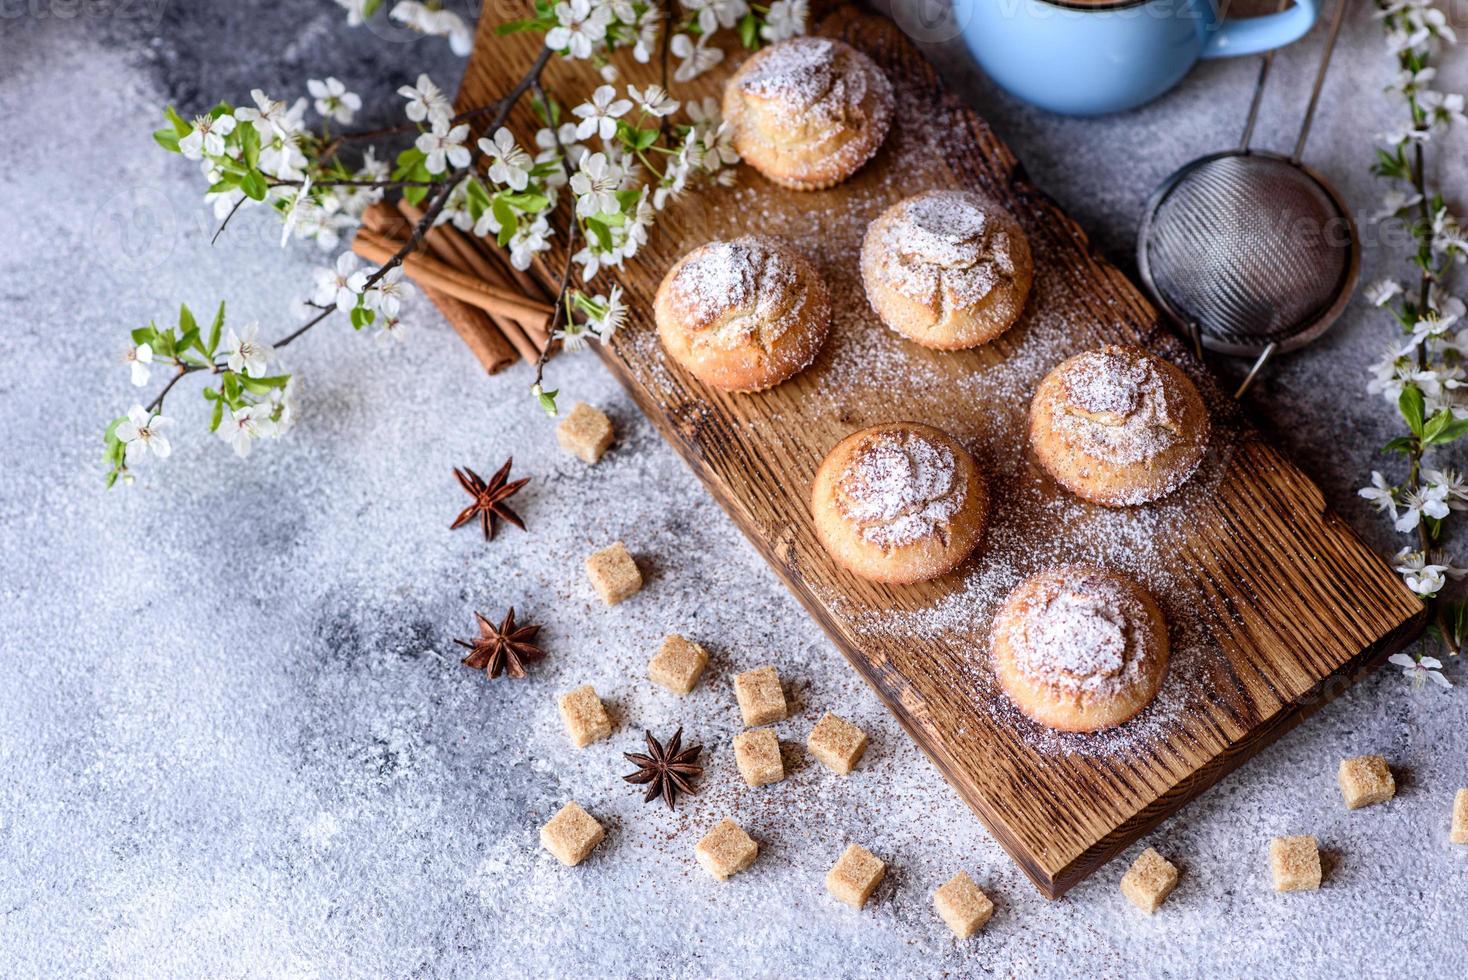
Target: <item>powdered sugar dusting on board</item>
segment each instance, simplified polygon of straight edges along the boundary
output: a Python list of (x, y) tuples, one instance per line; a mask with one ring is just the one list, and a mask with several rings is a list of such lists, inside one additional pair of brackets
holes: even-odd
[(911, 544), (947, 525), (959, 508), (968, 487), (951, 450), (913, 432), (881, 432), (866, 439), (838, 478), (839, 504), (844, 517), (860, 525), (863, 539), (881, 547), (892, 548)]

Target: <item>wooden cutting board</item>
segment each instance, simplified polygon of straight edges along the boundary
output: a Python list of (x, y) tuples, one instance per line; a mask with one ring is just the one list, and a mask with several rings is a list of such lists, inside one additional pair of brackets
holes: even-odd
[[(1350, 684), (1363, 669), (1404, 645), (1422, 627), (1423, 608), (1388, 567), (1327, 510), (1316, 486), (1253, 431), (1123, 274), (1091, 251), (1084, 233), (1028, 181), (1016, 158), (979, 117), (942, 90), (937, 74), (893, 23), (876, 15), (841, 6), (819, 28), (866, 51), (886, 70), (898, 91), (895, 129), (873, 162), (848, 183), (825, 192), (798, 193), (776, 187), (744, 167), (739, 187), (692, 195), (665, 212), (639, 256), (615, 273), (635, 313), (604, 357), (628, 391), (998, 840), (1047, 897), (1056, 897)], [(1175, 655), (1162, 695), (1147, 712), (1118, 730), (1089, 737), (1048, 732), (1018, 715), (995, 688), (985, 652), (987, 622), (1004, 594), (1022, 577), (1049, 565), (1078, 560), (1130, 571), (1153, 590), (1167, 615)], [(1149, 507), (1112, 511), (1078, 502), (1049, 480), (1026, 453), (1024, 421), (1033, 386), (1055, 363), (1108, 340), (1146, 345), (1192, 372), (1215, 410), (1216, 434), (1199, 476), (1170, 499)], [(807, 503), (810, 481), (825, 452), (852, 430), (892, 418), (921, 420), (943, 427), (969, 446), (990, 475), (993, 512), (985, 543), (967, 566), (937, 582), (903, 588), (866, 583), (836, 568), (815, 539)], [(1002, 201), (1027, 229), (1035, 256), (1036, 284), (1023, 320), (999, 340), (977, 351), (939, 354), (902, 341), (872, 315), (861, 289), (856, 255), (867, 222), (889, 203), (935, 185), (974, 188)], [(708, 390), (663, 356), (650, 320), (654, 293), (665, 271), (686, 251), (708, 240), (753, 231), (781, 234), (806, 252), (829, 279), (836, 307), (832, 336), (812, 368), (768, 393), (728, 394)], [(538, 35), (495, 36), (486, 15), (459, 97), (460, 108), (486, 104), (509, 89), (537, 53)], [(595, 87), (590, 66), (555, 62), (546, 87), (566, 101)], [(715, 97), (742, 53), (691, 87)], [(619, 58), (624, 83), (655, 80), (656, 67)], [(564, 253), (551, 252), (536, 276), (553, 289)], [(512, 121), (523, 140), (535, 128), (527, 110)], [(787, 679), (800, 668), (771, 654)]]

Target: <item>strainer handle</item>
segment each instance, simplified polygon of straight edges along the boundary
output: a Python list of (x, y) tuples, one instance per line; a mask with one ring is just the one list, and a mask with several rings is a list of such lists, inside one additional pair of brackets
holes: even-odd
[(1318, 17), (1320, 5), (1319, 0), (1296, 0), (1292, 8), (1276, 13), (1250, 17), (1230, 17), (1211, 27), (1201, 55), (1202, 59), (1252, 55), (1282, 47), (1303, 37), (1314, 25)]

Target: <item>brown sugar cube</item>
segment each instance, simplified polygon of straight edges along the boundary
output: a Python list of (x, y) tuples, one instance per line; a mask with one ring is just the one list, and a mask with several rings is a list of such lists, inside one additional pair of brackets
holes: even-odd
[(1338, 781), (1346, 806), (1352, 810), (1369, 805), (1385, 802), (1393, 797), (1395, 792), (1394, 779), (1383, 756), (1371, 755), (1342, 760), (1338, 772)]
[(1176, 887), (1178, 879), (1178, 869), (1154, 849), (1148, 847), (1136, 860), (1121, 880), (1120, 888), (1125, 897), (1136, 906), (1149, 914), (1153, 914)]
[(649, 663), (648, 671), (651, 680), (674, 694), (686, 695), (691, 692), (708, 663), (708, 654), (699, 644), (675, 634), (665, 638), (658, 651)]
[(1317, 839), (1313, 836), (1274, 837), (1270, 843), (1269, 854), (1274, 890), (1278, 892), (1302, 891), (1318, 889), (1321, 883), (1322, 871)]
[(817, 760), (836, 773), (846, 776), (854, 769), (865, 751), (868, 739), (862, 730), (831, 712), (827, 712), (816, 725), (808, 738), (807, 749)]
[(940, 916), (958, 938), (969, 938), (990, 920), (994, 911), (994, 903), (977, 887), (966, 871), (959, 871), (955, 876), (933, 893), (934, 904)]
[(593, 686), (588, 684), (577, 688), (561, 696), (559, 700), (559, 710), (567, 731), (573, 743), (580, 748), (610, 736), (612, 729), (611, 721), (601, 700), (596, 693)]
[(605, 838), (605, 831), (599, 822), (589, 814), (575, 801), (571, 801), (561, 808), (540, 830), (540, 844), (558, 859), (563, 865), (572, 866), (579, 864)]
[(613, 441), (613, 427), (608, 417), (598, 409), (579, 401), (558, 425), (556, 431), (558, 443), (562, 449), (578, 457), (587, 464), (596, 464)]
[(628, 598), (640, 590), (643, 583), (640, 571), (623, 543), (619, 541), (608, 547), (594, 553), (585, 559), (586, 572), (598, 594), (607, 605), (613, 605)]
[(1455, 796), (1450, 836), (1451, 844), (1468, 844), (1468, 788), (1458, 790)]
[(696, 846), (695, 853), (698, 863), (716, 879), (722, 881), (750, 866), (758, 855), (758, 845), (733, 819), (725, 818), (704, 836)]
[(770, 728), (760, 728), (738, 734), (734, 739), (734, 750), (737, 767), (748, 785), (756, 787), (781, 781), (785, 776), (778, 739), (774, 730)]
[(777, 672), (773, 666), (768, 665), (738, 674), (734, 678), (735, 694), (746, 726), (753, 727), (780, 721), (786, 717), (787, 707)]
[(881, 860), (860, 845), (850, 844), (826, 875), (826, 887), (831, 894), (841, 901), (857, 909), (861, 908), (885, 876), (886, 866)]

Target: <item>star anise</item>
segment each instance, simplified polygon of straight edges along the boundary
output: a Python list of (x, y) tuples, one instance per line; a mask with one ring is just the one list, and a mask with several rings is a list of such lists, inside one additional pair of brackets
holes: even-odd
[(512, 606), (497, 627), (479, 613), (475, 613), (481, 635), (472, 642), (456, 639), (452, 642), (471, 650), (462, 663), (474, 669), (484, 669), (492, 680), (507, 671), (512, 678), (519, 679), (525, 677), (524, 664), (543, 658), (544, 654), (534, 642), (541, 626), (517, 624)]
[(638, 771), (623, 777), (628, 783), (649, 785), (643, 801), (648, 803), (660, 795), (671, 810), (678, 792), (695, 793), (690, 781), (702, 774), (702, 766), (695, 763), (702, 746), (696, 745), (680, 751), (682, 732), (681, 726), (664, 748), (648, 731), (644, 731), (649, 753), (623, 753), (626, 759), (640, 767)]
[(473, 520), (476, 516), (480, 518), (486, 540), (493, 539), (497, 527), (497, 520), (502, 519), (525, 531), (525, 524), (516, 512), (504, 502), (516, 493), (529, 481), (528, 477), (507, 483), (513, 460), (512, 456), (487, 482), (467, 466), (453, 471), (461, 486), (474, 498), (473, 502), (460, 513), (451, 525), (451, 531)]

